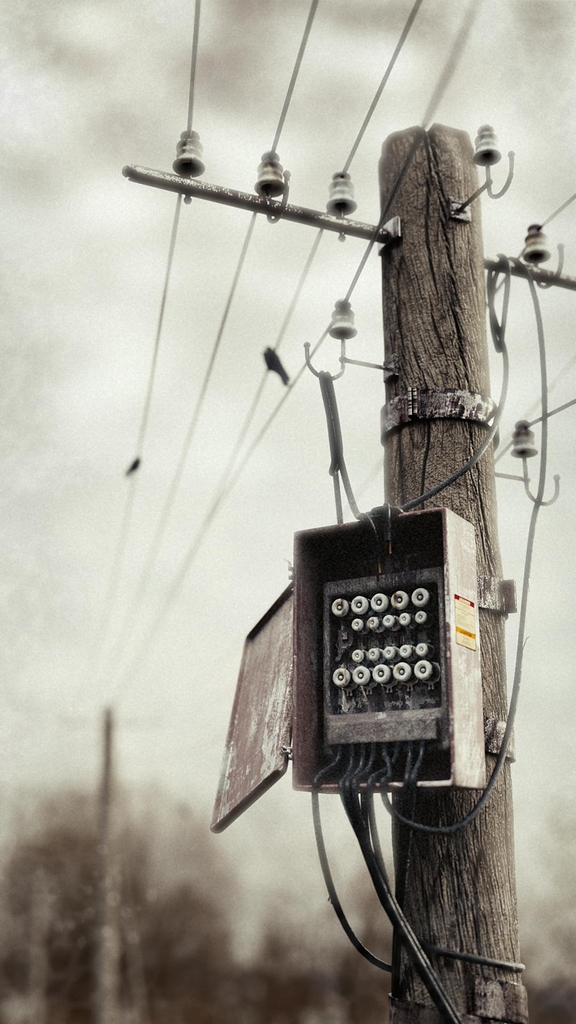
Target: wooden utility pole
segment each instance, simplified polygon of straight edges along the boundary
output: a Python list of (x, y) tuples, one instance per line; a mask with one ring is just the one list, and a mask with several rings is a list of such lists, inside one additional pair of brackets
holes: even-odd
[(114, 899), (114, 880), (112, 866), (112, 851), (111, 847), (112, 823), (113, 774), (112, 765), (113, 723), (112, 710), (107, 708), (104, 715), (102, 771), (100, 789), (98, 838), (98, 859), (99, 867), (98, 890), (96, 967), (96, 1024), (117, 1024), (117, 1006), (118, 964), (119, 960), (117, 908)]
[[(457, 416), (485, 408), (468, 395), (490, 396), (486, 334), (484, 270), (479, 201), (472, 203), (470, 223), (450, 217), (450, 198), (465, 201), (478, 186), (470, 139), (465, 133), (434, 124), (425, 137), (420, 128), (394, 134), (385, 142), (380, 170), (382, 204), (387, 202), (417, 136), (423, 136), (388, 213), (402, 217), (402, 243), (383, 249), (385, 361), (389, 370), (383, 424), (387, 502), (399, 506), (439, 483), (464, 464), (486, 436), (485, 424)], [(486, 807), (468, 827), (452, 835), (431, 835), (394, 823), (394, 850), (397, 896), (418, 938), (435, 946), (505, 961), (519, 961), (510, 769), (506, 764)], [(487, 746), (487, 774), (492, 770), (507, 707), (506, 694), (503, 608), (483, 609), (482, 603), (497, 605), (498, 585), (502, 575), (497, 532), (495, 486), (491, 448), (475, 467), (423, 507), (446, 506), (475, 525), (481, 594), (492, 594), (492, 600), (480, 600), (480, 639)], [(468, 1024), (495, 1021), (528, 1024), (526, 997), (518, 973), (431, 954), (432, 961), (448, 993)], [(391, 1004), (391, 1024), (436, 1024), (441, 1018), (407, 956), (397, 943), (394, 955)], [(395, 798), (395, 805), (404, 816), (432, 825), (446, 825), (460, 820), (474, 806), (480, 794), (475, 791), (419, 789), (416, 798), (407, 794)]]

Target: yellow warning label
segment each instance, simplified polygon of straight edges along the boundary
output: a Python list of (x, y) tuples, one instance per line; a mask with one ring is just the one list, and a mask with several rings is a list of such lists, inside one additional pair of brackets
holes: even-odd
[(476, 636), (476, 627), (475, 608), (474, 603), (458, 595), (455, 595), (455, 613), (456, 643), (474, 651), (477, 649)]

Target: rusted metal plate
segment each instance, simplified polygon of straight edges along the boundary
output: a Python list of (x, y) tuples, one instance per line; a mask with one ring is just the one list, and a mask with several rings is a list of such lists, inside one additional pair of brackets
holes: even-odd
[(291, 741), (292, 707), (293, 645), (292, 631), (293, 609), (292, 587), (288, 587), (247, 636), (235, 695), (211, 826), (212, 832), (221, 832), (285, 773), (288, 765), (288, 750)]

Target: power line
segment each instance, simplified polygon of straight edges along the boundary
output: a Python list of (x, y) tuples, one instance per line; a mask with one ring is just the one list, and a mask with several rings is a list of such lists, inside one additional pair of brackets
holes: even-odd
[(271, 152), (275, 152), (279, 141), (299, 73), (308, 40), (318, 5), (319, 0), (312, 0), (310, 7), (306, 24), (288, 88), (281, 112), (279, 120), (271, 147)]
[(416, 0), (406, 22), (386, 70), (351, 149), (350, 153), (343, 167), (343, 174), (348, 171), (354, 157), (361, 141), (370, 122), (385, 87), (415, 19), (423, 0)]
[(201, 5), (201, 0), (195, 0), (193, 38), (191, 54), (191, 62), (189, 92), (187, 124), (187, 130), (191, 132), (193, 119), (195, 84), (198, 46)]
[(480, 6), (476, 0), (471, 0), (465, 14), (454, 42), (446, 65), (437, 83), (422, 122), (422, 127), (427, 128), (453, 76)]
[(542, 222), (541, 226), (542, 228), (548, 224), (565, 209), (576, 199), (576, 192), (573, 195), (551, 214), (547, 219)]
[(236, 267), (228, 296), (212, 349), (210, 358), (200, 390), (181, 449), (177, 465), (171, 481), (149, 549), (145, 564), (142, 570), (132, 603), (121, 627), (119, 637), (110, 655), (110, 659), (115, 659), (127, 639), (125, 635), (128, 622), (132, 616), (136, 605), (148, 587), (150, 580), (176, 500), (182, 481), (185, 465), (194, 439), (197, 426), (206, 396), (218, 352), (227, 322), (234, 297), (248, 251), (256, 219), (256, 214), (252, 214)]
[[(548, 387), (548, 394), (552, 393), (559, 381), (564, 379), (566, 373), (576, 365), (576, 355), (573, 354)], [(548, 418), (560, 412), (574, 404), (576, 404), (576, 400), (565, 403), (546, 414)], [(494, 462), (495, 464), (500, 461), (513, 445), (511, 440), (495, 457)], [(542, 422), (542, 417), (539, 417), (529, 422), (529, 427)], [(528, 416), (540, 403), (539, 399), (528, 409)]]
[(97, 656), (101, 658), (113, 609), (115, 605), (128, 543), (136, 492), (137, 471), (141, 462), (148, 425), (151, 403), (155, 380), (168, 292), (179, 225), (182, 198), (181, 194), (177, 198), (172, 228), (166, 269), (146, 393), (136, 444), (136, 456), (128, 470), (129, 476), (128, 488), (121, 523), (104, 601), (96, 642)]

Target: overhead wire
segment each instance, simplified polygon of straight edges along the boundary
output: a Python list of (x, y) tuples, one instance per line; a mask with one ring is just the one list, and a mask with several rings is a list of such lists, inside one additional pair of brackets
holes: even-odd
[(251, 217), (234, 273), (222, 316), (215, 337), (208, 363), (181, 448), (177, 464), (171, 480), (149, 548), (145, 563), (140, 574), (133, 601), (123, 622), (117, 642), (111, 654), (111, 658), (115, 659), (126, 642), (126, 630), (136, 604), (147, 590), (177, 498), (181, 485), (186, 464), (195, 436), (197, 428), (234, 298), (248, 252), (257, 216), (254, 212)]
[[(550, 395), (557, 385), (576, 364), (576, 354), (571, 356), (550, 384), (548, 388), (548, 395)], [(497, 463), (505, 456), (512, 446), (513, 441), (509, 441), (498, 453), (495, 457), (494, 462)], [(562, 411), (576, 403), (576, 400), (565, 403), (548, 412), (548, 418)], [(529, 421), (529, 426), (535, 425), (543, 421), (541, 416)], [(527, 415), (530, 415), (532, 411), (541, 403), (538, 399), (529, 409)]]
[(341, 172), (346, 173), (349, 169), (360, 144), (372, 118), (382, 94), (406, 40), (410, 30), (422, 4), (423, 0), (415, 0), (388, 65), (372, 101)]
[(548, 224), (563, 211), (576, 200), (576, 193), (575, 193), (559, 207), (545, 220), (544, 220), (540, 226), (542, 228)]
[(458, 33), (450, 51), (448, 59), (434, 88), (432, 96), (420, 125), (420, 133), (416, 135), (397, 180), (383, 208), (380, 218), (372, 236), (368, 243), (345, 296), (345, 300), (349, 300), (358, 282), (383, 225), (387, 218), (391, 206), (420, 144), (424, 142), (428, 148), (428, 140), (426, 130), (454, 74), (478, 11), (477, 0), (471, 0), (467, 8)]
[(193, 35), (193, 39), (191, 53), (191, 60), (189, 90), (188, 110), (187, 119), (187, 130), (191, 132), (193, 120), (195, 91), (196, 72), (198, 48), (201, 7), (201, 0), (195, 0)]
[(303, 35), (283, 105), (274, 137), (271, 147), (271, 152), (275, 152), (282, 132), (296, 83), (300, 70), (305, 51), (314, 20), (319, 0), (311, 0), (309, 11)]
[(137, 469), (141, 466), (149, 419), (168, 294), (171, 277), (181, 210), (182, 196), (178, 194), (174, 214), (163, 286), (145, 397), (136, 443), (136, 455), (127, 472), (128, 478), (128, 487), (120, 526), (104, 599), (95, 646), (97, 657), (101, 659), (113, 611), (115, 607), (126, 554), (131, 526), (137, 486)]
[[(136, 454), (126, 472), (129, 482), (116, 546), (103, 603), (103, 607), (95, 644), (97, 655), (97, 671), (102, 662), (106, 646), (106, 641), (113, 612), (115, 608), (131, 529), (136, 493), (136, 475), (141, 465), (145, 441), (148, 427), (168, 292), (171, 277), (182, 203), (182, 193), (177, 196), (170, 239), (168, 256), (146, 393), (136, 444)], [(201, 0), (195, 0), (193, 39), (192, 43), (187, 122), (188, 131), (192, 127), (200, 19)]]

